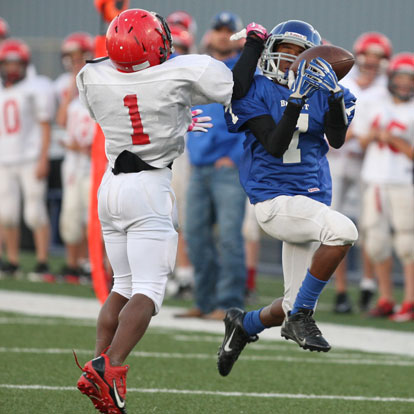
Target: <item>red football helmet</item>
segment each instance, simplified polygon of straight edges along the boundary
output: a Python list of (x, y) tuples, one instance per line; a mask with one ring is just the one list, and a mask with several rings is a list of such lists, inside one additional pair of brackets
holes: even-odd
[(75, 51), (79, 51), (85, 53), (89, 53), (92, 55), (94, 51), (94, 41), (93, 37), (89, 34), (85, 32), (76, 32), (69, 35), (63, 40), (61, 48), (62, 55), (71, 53)]
[(177, 25), (181, 26), (186, 30), (192, 34), (193, 36), (196, 34), (197, 28), (196, 23), (193, 17), (188, 13), (184, 11), (176, 11), (166, 16), (166, 20), (169, 25)]
[(9, 61), (19, 61), (26, 64), (30, 63), (30, 52), (29, 48), (26, 43), (19, 39), (11, 38), (4, 41), (0, 46), (0, 62)]
[[(390, 61), (388, 68), (388, 73), (389, 79), (388, 84), (388, 88), (391, 94), (403, 101), (408, 101), (414, 97), (414, 53), (404, 52), (396, 55)], [(399, 74), (411, 75), (411, 77), (403, 77), (395, 78)]]
[[(31, 58), (28, 46), (22, 41), (18, 39), (14, 39), (10, 38), (1, 43), (0, 48), (0, 74), (4, 85), (8, 86), (22, 80), (26, 75), (26, 70)], [(16, 64), (11, 67), (7, 67), (6, 62), (16, 62)]]
[(380, 33), (374, 32), (367, 32), (369, 33), (364, 33), (358, 37), (353, 46), (355, 56), (356, 55), (363, 54), (371, 51), (378, 54), (382, 55), (385, 59), (390, 59), (392, 52), (392, 45), (390, 40), (384, 35)]
[(174, 46), (176, 50), (178, 48), (176, 47), (182, 48), (186, 50), (186, 53), (190, 52), (194, 45), (194, 38), (191, 33), (186, 30), (181, 26), (177, 25), (171, 25), (170, 28)]
[(106, 36), (106, 46), (109, 57), (117, 69), (122, 72), (135, 72), (153, 66), (160, 64), (166, 61), (170, 55), (172, 50), (172, 42), (171, 33), (167, 24), (163, 18), (157, 14), (141, 9), (130, 9), (123, 12), (112, 21), (108, 28)]
[(0, 39), (4, 39), (8, 37), (9, 35), (9, 27), (8, 23), (4, 19), (0, 17)]

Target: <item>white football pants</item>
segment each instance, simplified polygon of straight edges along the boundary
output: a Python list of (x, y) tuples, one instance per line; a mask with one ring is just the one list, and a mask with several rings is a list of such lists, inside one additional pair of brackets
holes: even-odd
[(314, 253), (321, 243), (330, 246), (354, 244), (358, 236), (357, 229), (350, 219), (338, 212), (331, 209), (324, 204), (307, 197), (300, 195), (296, 196), (281, 196), (255, 204), (255, 209), (257, 220), (264, 231), (273, 237), (283, 241), (283, 249), (282, 262), (284, 277), (284, 292), (283, 307), (285, 314), (292, 309), (299, 289), (310, 265)]
[(106, 251), (114, 272), (114, 285), (112, 290), (129, 299), (136, 294), (142, 294), (150, 298), (154, 303), (155, 309), (154, 314), (158, 313), (163, 300), (168, 276), (172, 273), (175, 263), (178, 238), (175, 225), (176, 213), (175, 198), (171, 186), (171, 169), (162, 169), (115, 175), (109, 169), (104, 176), (98, 194), (98, 210), (102, 228)]

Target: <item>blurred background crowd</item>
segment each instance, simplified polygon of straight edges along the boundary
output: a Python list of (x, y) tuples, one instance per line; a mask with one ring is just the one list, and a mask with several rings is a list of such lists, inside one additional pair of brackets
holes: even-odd
[[(360, 240), (335, 273), (336, 297), (331, 309), (339, 314), (360, 310), (374, 317), (386, 317), (398, 322), (414, 320), (414, 199), (413, 176), (414, 112), (414, 54), (412, 17), (414, 13), (414, 2), (399, 0), (397, 10), (391, 3), (372, 0), (343, 2), (326, 0), (279, 2), (262, 0), (252, 3), (232, 1), (131, 1), (128, 6), (155, 10), (166, 18), (171, 30), (176, 54), (206, 53), (232, 67), (237, 59), (244, 40), (230, 41), (230, 37), (252, 20), (265, 25), (268, 30), (283, 20), (300, 19), (310, 22), (321, 34), (325, 41), (351, 50), (355, 57), (354, 69), (340, 82), (358, 97), (356, 113), (343, 148), (329, 152), (333, 186), (333, 207), (353, 219), (359, 228)], [(36, 255), (36, 265), (25, 277), (32, 281), (90, 283), (91, 271), (87, 242), (91, 191), (91, 152), (97, 127), (78, 100), (75, 77), (86, 61), (96, 56), (96, 37), (105, 33), (108, 21), (122, 3), (114, 0), (29, 1), (17, 0), (2, 5), (0, 24), (0, 72), (2, 83), (0, 93), (0, 245), (2, 277), (22, 277), (19, 255), (20, 249), (33, 249)], [(242, 150), (243, 134), (228, 133), (220, 104), (203, 106), (204, 115), (212, 117), (214, 126), (207, 133), (188, 133), (186, 152), (173, 164), (173, 184), (179, 207), (180, 234), (176, 269), (167, 287), (167, 296), (194, 299), (194, 306), (178, 316), (222, 320), (228, 307), (242, 307), (256, 300), (256, 277), (258, 273), (281, 276), (281, 243), (270, 239), (259, 229), (252, 209), (239, 183), (237, 166)], [(50, 272), (50, 255), (65, 255), (65, 265), (57, 272)], [(348, 293), (349, 282), (359, 284), (359, 303), (351, 303)], [(403, 303), (396, 303), (393, 294), (393, 284), (404, 285)]]

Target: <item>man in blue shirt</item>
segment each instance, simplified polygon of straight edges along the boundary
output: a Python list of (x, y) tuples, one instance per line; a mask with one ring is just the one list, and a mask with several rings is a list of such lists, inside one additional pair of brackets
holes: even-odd
[(309, 23), (293, 20), (281, 23), (274, 28), (267, 40), (260, 64), (264, 74), (255, 77), (247, 95), (241, 99), (232, 101), (231, 107), (226, 109), (226, 121), (230, 131), (245, 131), (244, 151), (240, 165), (240, 180), (255, 209), (257, 219), (264, 231), (283, 242), (283, 266), (285, 290), (283, 297), (274, 300), (271, 305), (255, 311), (246, 313), (239, 309), (233, 308), (228, 311), (224, 320), (226, 329), (223, 343), (219, 349), (218, 368), (221, 375), (227, 375), (246, 344), (258, 339), (257, 334), (266, 328), (282, 325), (281, 333), (284, 338), (293, 340), (305, 349), (328, 352), (331, 347), (323, 337), (312, 316), (319, 296), (335, 269), (357, 238), (357, 230), (350, 219), (329, 208), (331, 201), (331, 179), (326, 154), (330, 145), (338, 149), (344, 142), (347, 128), (353, 117), (355, 98), (348, 90), (340, 86), (331, 66), (323, 59), (313, 59), (306, 69), (304, 60), (299, 66), (296, 76), (288, 68), (303, 50), (321, 44), (321, 36)]
[[(176, 315), (183, 317), (199, 317), (222, 320), (227, 309), (235, 306), (243, 309), (246, 277), (245, 256), (241, 231), (245, 208), (245, 194), (240, 184), (237, 167), (243, 150), (242, 145), (244, 134), (228, 132), (224, 118), (222, 105), (218, 104), (202, 105), (203, 115), (212, 117), (214, 126), (207, 133), (189, 133), (187, 144), (191, 166), (191, 172), (187, 195), (186, 223), (184, 228), (190, 260), (194, 267), (194, 291), (195, 307), (182, 314)], [(239, 56), (237, 43), (230, 41), (230, 36), (243, 28), (239, 16), (229, 12), (222, 12), (213, 18), (211, 28), (204, 38), (206, 51), (213, 57), (224, 62), (230, 69), (234, 66)]]

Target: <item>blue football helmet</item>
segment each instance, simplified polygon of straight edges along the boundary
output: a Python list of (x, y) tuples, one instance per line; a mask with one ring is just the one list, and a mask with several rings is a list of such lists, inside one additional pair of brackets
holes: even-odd
[(284, 53), (279, 53), (275, 51), (278, 44), (283, 43), (289, 43), (301, 46), (306, 49), (316, 46), (321, 45), (321, 35), (309, 24), (299, 20), (290, 20), (281, 23), (274, 27), (269, 36), (266, 42), (265, 47), (260, 60), (259, 65), (264, 75), (272, 79), (283, 85), (287, 85), (288, 81), (287, 74), (279, 70), (281, 60), (292, 62), (296, 59), (295, 55)]

